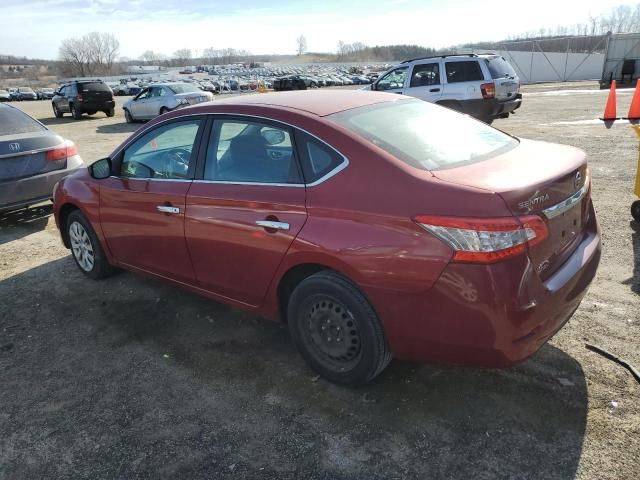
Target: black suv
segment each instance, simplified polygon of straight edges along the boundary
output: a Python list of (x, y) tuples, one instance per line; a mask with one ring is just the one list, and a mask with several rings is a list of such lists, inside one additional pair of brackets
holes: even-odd
[(89, 81), (73, 81), (62, 86), (56, 91), (52, 100), (52, 105), (54, 114), (57, 118), (61, 118), (65, 113), (71, 113), (74, 119), (80, 119), (83, 113), (91, 115), (98, 111), (102, 111), (109, 117), (113, 117), (115, 113), (115, 102), (113, 97), (113, 93), (109, 86), (100, 80), (91, 80)]

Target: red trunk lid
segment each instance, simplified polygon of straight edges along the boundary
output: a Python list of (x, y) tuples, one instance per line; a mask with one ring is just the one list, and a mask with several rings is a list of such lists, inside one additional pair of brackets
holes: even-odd
[(519, 146), (509, 152), (484, 161), (465, 166), (432, 172), (440, 179), (454, 183), (490, 190), (500, 195), (514, 215), (536, 214), (544, 219), (549, 229), (549, 238), (530, 251), (530, 256), (537, 271), (543, 279), (551, 275), (568, 257), (578, 244), (589, 214), (589, 199), (586, 158), (584, 152), (572, 147), (522, 139)]

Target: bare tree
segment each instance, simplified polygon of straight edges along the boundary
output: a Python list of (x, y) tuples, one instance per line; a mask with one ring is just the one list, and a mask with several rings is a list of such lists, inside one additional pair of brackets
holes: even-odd
[(183, 49), (176, 50), (173, 54), (173, 56), (176, 60), (184, 62), (191, 59), (192, 57), (192, 53), (190, 49), (186, 48), (181, 48)]
[(111, 73), (115, 62), (119, 53), (119, 42), (114, 35), (108, 33), (92, 32), (81, 37), (63, 40), (59, 50), (59, 55), (60, 59), (63, 63), (64, 70), (73, 75), (78, 76), (87, 76), (98, 74)]
[(301, 35), (297, 37), (296, 41), (297, 49), (297, 55), (300, 56), (304, 54), (306, 52), (307, 48), (307, 41), (305, 36), (301, 34)]

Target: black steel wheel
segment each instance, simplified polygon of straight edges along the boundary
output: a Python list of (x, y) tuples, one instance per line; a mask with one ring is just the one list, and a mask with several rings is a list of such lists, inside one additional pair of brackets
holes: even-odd
[(302, 355), (312, 368), (324, 377), (335, 383), (353, 385), (366, 383), (378, 375), (389, 363), (391, 356), (379, 319), (367, 299), (355, 285), (343, 276), (331, 271), (323, 271), (306, 278), (294, 290), (289, 300), (288, 317), (291, 334)]

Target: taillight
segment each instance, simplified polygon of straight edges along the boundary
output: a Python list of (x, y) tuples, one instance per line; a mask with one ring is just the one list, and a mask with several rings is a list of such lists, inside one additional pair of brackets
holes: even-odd
[(485, 83), (480, 86), (483, 99), (491, 99), (495, 98), (495, 92), (496, 92), (494, 83)]
[(528, 246), (532, 246), (545, 240), (548, 236), (548, 231), (545, 221), (540, 217), (533, 215), (529, 216), (493, 218), (471, 218), (424, 216), (419, 216), (414, 219), (419, 225), (447, 244), (454, 250), (453, 261), (467, 263), (493, 263), (525, 253)]
[(46, 152), (46, 161), (57, 161), (65, 159), (71, 156), (77, 155), (78, 152), (77, 147), (72, 141), (66, 140), (62, 145)]

